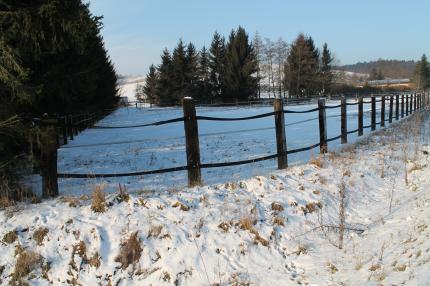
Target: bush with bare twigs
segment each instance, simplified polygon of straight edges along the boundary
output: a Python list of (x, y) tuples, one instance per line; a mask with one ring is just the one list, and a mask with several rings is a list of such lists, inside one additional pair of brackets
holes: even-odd
[(138, 237), (138, 232), (133, 232), (128, 239), (121, 244), (120, 252), (116, 258), (115, 261), (120, 263), (122, 269), (127, 269), (129, 265), (133, 265), (138, 262), (141, 256), (141, 254), (143, 250), (141, 246), (140, 241)]

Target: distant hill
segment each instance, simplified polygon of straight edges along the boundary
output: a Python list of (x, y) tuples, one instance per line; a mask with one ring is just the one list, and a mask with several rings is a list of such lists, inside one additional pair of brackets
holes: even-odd
[(355, 64), (350, 65), (346, 65), (335, 67), (335, 69), (345, 71), (356, 73), (366, 74), (370, 74), (372, 69), (380, 70), (385, 78), (397, 79), (402, 78), (412, 78), (414, 73), (416, 62), (412, 60), (408, 61), (392, 60), (386, 60), (380, 59), (376, 61), (364, 62), (359, 62)]

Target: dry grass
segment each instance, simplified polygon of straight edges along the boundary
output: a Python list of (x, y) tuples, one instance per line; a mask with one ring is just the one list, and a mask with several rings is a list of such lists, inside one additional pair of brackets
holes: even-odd
[(172, 207), (181, 207), (179, 208), (183, 211), (189, 211), (190, 209), (190, 207), (180, 202), (177, 202), (173, 204)]
[(11, 285), (25, 285), (22, 279), (32, 272), (36, 268), (41, 266), (42, 262), (42, 257), (34, 251), (26, 250), (21, 249), (17, 259), (12, 277)]
[(64, 203), (68, 204), (69, 207), (78, 207), (80, 204), (80, 200), (78, 198), (74, 197), (63, 197), (62, 196), (61, 201)]
[(154, 237), (154, 238), (158, 238), (159, 234), (160, 235), (163, 228), (163, 226), (161, 225), (151, 225), (148, 232), (147, 238)]
[(102, 184), (100, 185), (96, 185), (92, 194), (92, 201), (91, 210), (98, 213), (104, 213), (106, 210), (106, 197), (104, 191), (105, 187), (106, 186)]
[(257, 221), (249, 216), (246, 217), (244, 217), (239, 220), (238, 224), (240, 228), (240, 229), (245, 230), (251, 231), (253, 229), (253, 225), (255, 225)]
[(281, 212), (285, 209), (284, 208), (280, 203), (274, 202), (271, 205), (271, 207), (272, 211)]
[(128, 193), (127, 192), (126, 186), (124, 185), (119, 184), (119, 191), (117, 196), (116, 199), (119, 203), (124, 202), (128, 202), (130, 199), (130, 197)]
[(89, 259), (88, 260), (88, 264), (93, 267), (98, 268), (100, 267), (101, 263), (101, 257), (99, 253), (97, 252)]
[(280, 217), (276, 216), (275, 216), (273, 220), (273, 223), (279, 226), (284, 226), (284, 219)]
[(318, 168), (322, 168), (324, 164), (323, 165), (323, 160), (321, 156), (315, 157), (312, 155), (309, 161), (309, 163), (317, 167)]
[(128, 239), (121, 244), (120, 252), (116, 258), (115, 261), (120, 263), (122, 269), (126, 269), (129, 265), (133, 265), (137, 262), (138, 262), (141, 256), (142, 250), (143, 250), (140, 244), (140, 241), (138, 237), (138, 232), (133, 232)]
[(14, 243), (17, 239), (18, 237), (16, 231), (10, 231), (3, 236), (3, 240), (1, 240), (5, 243), (10, 244)]
[(218, 228), (222, 229), (224, 232), (228, 232), (229, 228), (230, 228), (230, 224), (226, 222), (221, 222), (218, 226)]
[(48, 234), (49, 230), (47, 228), (41, 227), (35, 231), (33, 235), (33, 239), (37, 242), (38, 245), (43, 245), (43, 241), (46, 235)]
[(322, 209), (322, 205), (321, 202), (313, 202), (311, 203), (307, 203), (305, 207), (302, 207), (302, 212), (303, 210), (304, 215), (310, 214), (318, 210), (318, 209)]

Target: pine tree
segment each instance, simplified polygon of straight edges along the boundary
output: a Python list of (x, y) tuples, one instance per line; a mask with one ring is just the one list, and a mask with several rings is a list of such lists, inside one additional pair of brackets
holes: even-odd
[(156, 86), (156, 96), (159, 106), (168, 106), (176, 104), (176, 97), (173, 92), (174, 90), (174, 86), (172, 81), (173, 75), (173, 67), (172, 60), (171, 56), (169, 52), (166, 47), (163, 51), (161, 58), (161, 63), (158, 69), (158, 78)]
[(256, 59), (256, 55), (252, 45), (249, 41), (248, 34), (240, 25), (236, 31), (232, 31), (229, 37), (229, 41), (226, 47), (225, 66), (224, 80), (225, 88), (224, 98), (228, 101), (235, 100), (247, 100), (251, 97), (255, 97), (257, 95), (258, 87), (258, 80), (256, 77), (257, 68), (258, 63)]
[(156, 69), (152, 64), (149, 69), (149, 72), (145, 80), (145, 84), (142, 89), (143, 94), (150, 103), (151, 104), (158, 104), (159, 100), (157, 96), (157, 90), (158, 78), (157, 74)]
[(225, 59), (225, 39), (217, 32), (215, 32), (213, 38), (209, 52), (209, 61), (210, 77), (211, 95), (213, 99), (220, 98), (224, 91), (224, 84), (223, 80)]
[(330, 91), (331, 90), (331, 86), (333, 79), (332, 70), (331, 72), (332, 66), (333, 58), (327, 44), (328, 43), (324, 43), (323, 48), (321, 59), (320, 77), (321, 79), (321, 90), (323, 95)]

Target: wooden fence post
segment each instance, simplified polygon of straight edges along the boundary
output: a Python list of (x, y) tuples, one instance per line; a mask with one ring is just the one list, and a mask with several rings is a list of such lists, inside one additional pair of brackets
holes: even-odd
[(413, 95), (411, 92), (410, 97), (409, 112), (412, 116), (413, 113)]
[(371, 129), (372, 131), (376, 130), (376, 100), (375, 96), (372, 95), (371, 98)]
[(406, 116), (410, 115), (409, 114), (409, 96), (410, 95), (406, 94)]
[(341, 99), (341, 144), (343, 144), (347, 143), (347, 109), (346, 100), (345, 96), (342, 96)]
[(385, 126), (385, 97), (383, 94), (381, 97), (381, 121), (380, 126), (383, 127)]
[(68, 142), (68, 140), (67, 135), (68, 137), (67, 131), (68, 127), (67, 120), (67, 116), (65, 116), (61, 119), (63, 119), (62, 129), (63, 135), (63, 143), (65, 146)]
[(416, 111), (417, 107), (416, 101), (417, 95), (415, 92), (414, 97), (414, 113)]
[(328, 150), (327, 145), (327, 137), (326, 118), (325, 99), (321, 98), (318, 100), (319, 116), (319, 123), (320, 143), (320, 153), (322, 154), (327, 153)]
[(42, 196), (45, 198), (55, 197), (58, 196), (57, 159), (57, 135), (56, 128), (52, 126), (48, 126), (44, 131), (40, 138), (41, 138), (41, 165), (42, 187)]
[(361, 95), (358, 100), (358, 136), (362, 136), (363, 134), (363, 98)]
[(404, 116), (404, 102), (405, 104), (404, 99), (404, 94), (402, 94), (401, 99), (401, 118), (405, 117)]
[(74, 140), (74, 136), (73, 123), (73, 119), (72, 115), (69, 115), (68, 118), (68, 122), (69, 132), (70, 140)]
[(201, 179), (200, 158), (199, 139), (198, 128), (198, 124), (196, 116), (195, 104), (194, 100), (190, 97), (184, 97), (183, 102), (184, 123), (186, 142), (186, 149), (188, 172), (188, 187), (200, 186), (202, 184)]
[(389, 121), (390, 125), (392, 123), (393, 115), (393, 96), (391, 95), (390, 94), (389, 110)]
[(396, 111), (395, 116), (396, 120), (399, 120), (399, 94), (396, 94)]
[(283, 108), (283, 103), (282, 99), (275, 99), (273, 103), (274, 107), (275, 117), (276, 137), (277, 147), (278, 169), (283, 169), (287, 168), (288, 164), (288, 160), (286, 150), (287, 150), (286, 145), (286, 141), (285, 124)]

